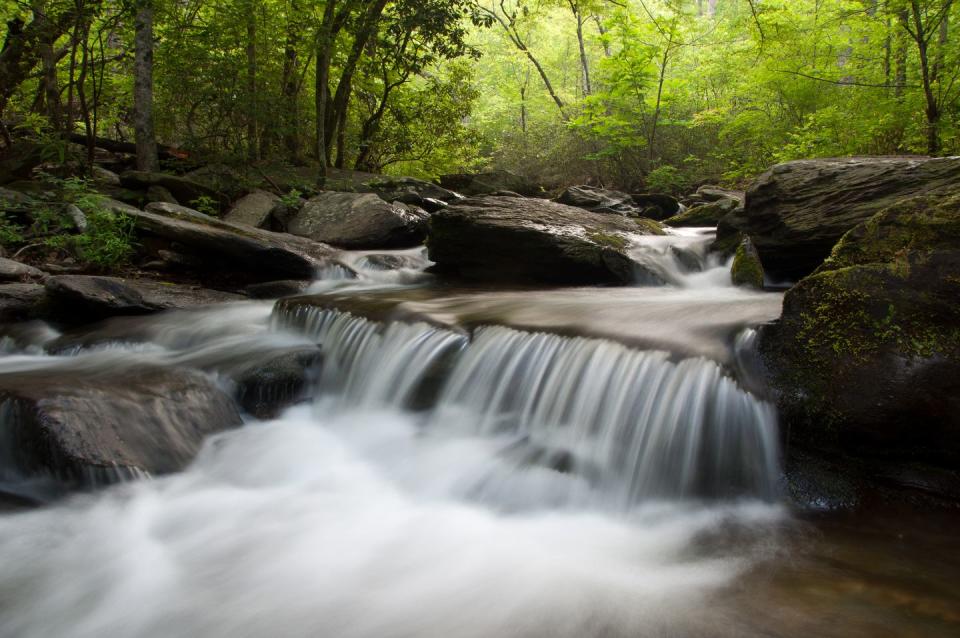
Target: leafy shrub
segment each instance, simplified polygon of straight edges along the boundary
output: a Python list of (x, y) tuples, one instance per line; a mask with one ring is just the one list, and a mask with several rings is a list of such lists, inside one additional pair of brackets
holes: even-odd
[(690, 183), (686, 176), (681, 173), (677, 168), (668, 165), (664, 165), (650, 171), (645, 178), (646, 187), (649, 191), (676, 194), (681, 194), (690, 188)]

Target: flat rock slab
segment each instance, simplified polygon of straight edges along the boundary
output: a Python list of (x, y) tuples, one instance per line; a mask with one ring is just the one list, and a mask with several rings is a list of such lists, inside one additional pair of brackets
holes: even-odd
[(495, 196), (485, 196), (466, 200), (448, 207), (431, 218), (428, 257), (436, 263), (435, 271), (474, 281), (509, 282), (534, 282), (560, 284), (623, 284), (635, 281), (637, 267), (627, 254), (631, 235), (663, 233), (656, 222), (588, 211), (545, 200)]
[(327, 245), (301, 237), (259, 229), (214, 218), (182, 206), (158, 203), (148, 205), (146, 211), (112, 200), (105, 200), (104, 205), (133, 218), (140, 233), (178, 244), (185, 251), (203, 258), (211, 269), (222, 268), (254, 280), (285, 279), (312, 279), (319, 269), (334, 264), (339, 252)]
[(52, 368), (0, 375), (0, 397), (7, 412), (7, 437), (16, 453), (17, 469), (26, 476), (48, 475), (71, 487), (92, 487), (148, 474), (161, 474), (181, 470), (195, 455), (207, 435), (241, 425), (242, 421), (234, 402), (205, 375), (188, 370), (146, 366), (142, 365), (101, 370)]
[(241, 300), (243, 296), (231, 293), (206, 289), (198, 286), (179, 284), (143, 279), (129, 279), (83, 275), (59, 275), (50, 278), (45, 282), (51, 317), (72, 323), (95, 320), (112, 316), (145, 314), (167, 309), (182, 308)]
[(255, 190), (234, 203), (224, 217), (224, 221), (236, 224), (240, 224), (257, 228), (264, 228), (268, 225), (272, 211), (281, 201), (278, 196), (263, 190)]

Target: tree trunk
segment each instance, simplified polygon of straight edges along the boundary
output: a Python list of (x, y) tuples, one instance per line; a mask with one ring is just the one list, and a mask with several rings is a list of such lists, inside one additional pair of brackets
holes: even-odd
[(334, 40), (333, 26), (336, 4), (336, 0), (327, 0), (321, 24), (318, 30), (315, 83), (315, 133), (314, 148), (320, 168), (320, 177), (324, 178), (327, 173), (327, 151), (325, 126), (329, 94), (329, 74)]
[(259, 110), (256, 78), (257, 72), (257, 54), (256, 39), (257, 35), (256, 14), (256, 3), (252, 0), (248, 0), (247, 6), (246, 25), (247, 36), (246, 49), (246, 83), (248, 112), (247, 121), (247, 154), (249, 160), (254, 161), (259, 158), (260, 152), (258, 145), (258, 128)]
[(135, 133), (137, 165), (138, 170), (147, 171), (155, 170), (158, 165), (157, 146), (155, 137), (153, 111), (153, 9), (152, 0), (138, 0), (134, 26), (135, 30), (134, 85), (134, 129)]
[(670, 51), (670, 44), (668, 43), (663, 52), (660, 69), (658, 84), (658, 88), (650, 133), (648, 137), (648, 160), (652, 163), (654, 156), (654, 146), (661, 107), (662, 94), (669, 57)]
[(290, 15), (287, 26), (284, 53), (282, 84), (282, 108), (285, 115), (283, 123), (283, 133), (284, 145), (291, 158), (295, 161), (299, 160), (300, 150), (299, 105), (300, 84), (297, 71), (299, 62), (298, 57), (298, 49), (301, 38), (299, 28), (298, 18), (299, 12), (295, 1), (290, 3)]
[(592, 94), (592, 90), (590, 76), (588, 59), (586, 54), (583, 29), (584, 19), (578, 4), (575, 0), (568, 0), (569, 5), (577, 23), (577, 37), (578, 43), (582, 77), (583, 96), (588, 96)]

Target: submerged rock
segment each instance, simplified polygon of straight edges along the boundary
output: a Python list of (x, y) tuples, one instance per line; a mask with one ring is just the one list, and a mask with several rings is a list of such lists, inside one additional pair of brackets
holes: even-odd
[(931, 196), (906, 199), (869, 218), (846, 234), (823, 265), (785, 294), (783, 317), (777, 325), (764, 329), (761, 347), (779, 393), (781, 410), (793, 441), (804, 446), (834, 450), (859, 456), (879, 454), (898, 459), (913, 458), (954, 464), (960, 460), (960, 226), (960, 195), (945, 199)]
[(104, 370), (43, 370), (0, 375), (0, 409), (3, 413), (5, 443), (15, 450), (16, 470), (24, 476), (51, 476), (69, 487), (92, 487), (139, 476), (168, 473), (182, 469), (196, 454), (207, 435), (241, 425), (241, 419), (232, 400), (202, 374), (185, 369), (167, 369), (141, 365)]
[(764, 284), (764, 272), (759, 255), (749, 238), (744, 238), (737, 249), (732, 263), (731, 274), (732, 283), (737, 286), (762, 289)]
[(588, 283), (624, 284), (634, 281), (636, 265), (627, 254), (630, 234), (663, 234), (657, 222), (591, 212), (545, 200), (487, 196), (470, 199), (452, 206), (432, 216), (428, 243), (430, 259), (435, 262), (437, 271), (477, 281), (538, 282), (561, 284)]
[(255, 362), (231, 373), (235, 383), (237, 400), (246, 412), (261, 419), (272, 418), (285, 408), (296, 403), (305, 397), (309, 385), (315, 378), (323, 361), (322, 351), (316, 347), (303, 347), (281, 352), (268, 359)]
[(926, 194), (944, 197), (960, 192), (960, 158), (884, 157), (801, 160), (775, 166), (758, 178), (747, 192), (743, 217), (733, 216), (727, 220), (729, 225), (751, 237), (769, 274), (776, 279), (796, 280), (809, 274), (821, 264), (844, 233), (905, 197)]
[(287, 224), (287, 232), (347, 249), (401, 248), (416, 246), (422, 242), (426, 234), (426, 225), (429, 215), (421, 209), (399, 203), (387, 203), (376, 195), (368, 193), (325, 192), (311, 198)]

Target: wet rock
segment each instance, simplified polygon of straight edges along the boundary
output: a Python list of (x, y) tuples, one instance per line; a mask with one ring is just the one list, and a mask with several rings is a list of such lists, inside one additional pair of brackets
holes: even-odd
[(96, 320), (112, 316), (145, 314), (172, 308), (184, 308), (243, 299), (239, 295), (206, 289), (196, 286), (175, 284), (150, 280), (80, 275), (57, 275), (49, 278), (46, 282), (47, 297), (51, 316), (65, 322), (72, 323)]
[(916, 459), (955, 466), (960, 459), (960, 293), (960, 195), (944, 199), (934, 196), (910, 198), (889, 207), (847, 232), (821, 267), (786, 293), (781, 322), (763, 330), (760, 346), (779, 394), (780, 412), (795, 444), (856, 456), (881, 456), (892, 459)]
[(409, 255), (385, 254), (370, 254), (361, 258), (358, 263), (358, 267), (374, 270), (381, 270), (386, 271), (404, 269), (404, 268), (413, 269), (423, 267), (424, 263), (423, 260)]
[(695, 197), (699, 198), (706, 202), (712, 202), (731, 201), (735, 202), (741, 207), (745, 201), (745, 192), (733, 190), (711, 185), (704, 185), (699, 187), (695, 193)]
[(0, 285), (0, 321), (14, 321), (32, 318), (40, 314), (46, 299), (46, 292), (44, 286), (36, 283), (7, 283)]
[(638, 215), (640, 210), (634, 201), (631, 195), (617, 191), (585, 185), (568, 187), (555, 201), (559, 203), (599, 213), (608, 213), (624, 215)]
[(769, 274), (776, 279), (796, 280), (809, 274), (821, 264), (844, 233), (905, 197), (928, 194), (944, 197), (960, 192), (960, 158), (884, 157), (804, 160), (777, 165), (759, 177), (747, 191), (744, 216), (728, 220), (735, 228), (751, 237)]
[(426, 225), (429, 215), (424, 210), (402, 204), (389, 204), (373, 194), (359, 193), (325, 192), (310, 199), (287, 225), (288, 232), (343, 248), (356, 249), (398, 248), (415, 246), (423, 242), (426, 232)]
[(207, 271), (226, 271), (238, 277), (258, 281), (280, 278), (312, 279), (317, 270), (334, 262), (337, 252), (329, 246), (300, 237), (258, 229), (217, 219), (184, 207), (158, 203), (150, 204), (145, 212), (115, 201), (107, 200), (104, 205), (115, 211), (131, 216), (144, 243), (151, 239), (162, 239), (168, 244), (162, 248), (169, 249), (170, 242), (179, 245), (177, 252), (193, 254), (204, 259)]
[(488, 196), (465, 200), (432, 216), (428, 243), (430, 259), (436, 263), (436, 271), (476, 281), (538, 282), (562, 284), (585, 283), (628, 283), (634, 280), (635, 264), (627, 254), (630, 234), (658, 234), (663, 232), (656, 222), (593, 212), (544, 200)]
[(230, 209), (224, 216), (224, 220), (231, 223), (241, 224), (258, 228), (265, 228), (269, 226), (272, 212), (282, 200), (275, 195), (266, 191), (258, 189), (246, 195), (234, 203)]
[(0, 282), (18, 282), (22, 283), (31, 282), (41, 282), (47, 278), (48, 274), (41, 270), (14, 260), (0, 257)]
[(185, 369), (167, 369), (140, 364), (97, 370), (60, 368), (0, 375), (0, 410), (4, 411), (6, 444), (15, 450), (16, 470), (24, 476), (51, 476), (66, 487), (92, 487), (141, 476), (179, 471), (194, 457), (207, 435), (241, 425), (241, 419), (232, 400), (204, 375)]
[(510, 191), (526, 197), (538, 197), (543, 196), (544, 192), (542, 188), (523, 177), (508, 171), (492, 171), (483, 173), (467, 174), (450, 174), (441, 176), (439, 180), (441, 186), (452, 191), (468, 196), (473, 196), (491, 194), (501, 191)]
[(759, 255), (749, 238), (744, 238), (735, 253), (731, 269), (731, 277), (733, 284), (737, 286), (758, 289), (762, 289), (764, 284), (764, 272)]
[(675, 215), (680, 211), (680, 204), (678, 200), (670, 195), (657, 193), (641, 193), (630, 195), (639, 208), (641, 216), (657, 220), (662, 220)]
[(149, 203), (156, 202), (178, 205), (179, 203), (172, 193), (165, 187), (157, 185), (153, 185), (148, 188), (144, 199)]
[(121, 183), (123, 187), (144, 190), (154, 186), (162, 187), (168, 190), (178, 202), (193, 205), (207, 198), (224, 211), (229, 204), (230, 198), (223, 193), (200, 183), (187, 178), (168, 174), (137, 171), (128, 171), (121, 174)]
[(718, 201), (694, 206), (678, 214), (664, 220), (663, 224), (674, 227), (709, 227), (716, 226), (721, 219), (738, 208), (737, 203), (729, 198)]
[(323, 361), (322, 351), (316, 347), (302, 347), (279, 353), (265, 360), (258, 361), (232, 373), (235, 382), (237, 399), (243, 409), (250, 414), (258, 418), (265, 419), (274, 417), (284, 409), (306, 398), (310, 385), (315, 381)]
[(298, 280), (279, 280), (252, 284), (244, 288), (244, 292), (252, 298), (257, 299), (277, 299), (290, 296), (298, 295), (304, 292), (310, 284), (310, 281)]

